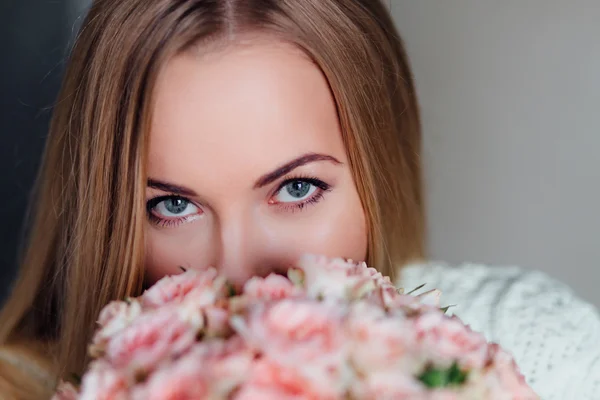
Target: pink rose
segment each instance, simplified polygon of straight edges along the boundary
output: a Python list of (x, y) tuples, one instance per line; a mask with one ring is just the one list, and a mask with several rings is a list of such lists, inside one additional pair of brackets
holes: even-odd
[(120, 301), (114, 301), (105, 306), (100, 313), (98, 321), (100, 328), (96, 331), (89, 349), (90, 354), (94, 357), (99, 357), (104, 353), (106, 344), (110, 338), (130, 324), (141, 314), (142, 310), (140, 303), (136, 300), (132, 300), (128, 302)]
[(321, 400), (332, 400), (343, 398), (344, 393), (336, 390), (332, 387), (326, 386), (315, 386), (315, 381), (310, 377), (305, 376), (300, 373), (298, 369), (286, 367), (278, 364), (270, 360), (263, 359), (255, 363), (250, 375), (239, 391), (234, 397), (235, 400)]
[(489, 399), (489, 397), (483, 395), (481, 391), (477, 390), (461, 390), (457, 391), (453, 389), (441, 389), (422, 397), (425, 399), (430, 400), (450, 400), (473, 399)]
[(65, 382), (61, 382), (58, 387), (56, 392), (50, 400), (77, 400), (79, 395), (77, 390), (71, 383)]
[(186, 272), (176, 275), (164, 277), (143, 293), (141, 299), (143, 307), (149, 307), (153, 308), (173, 303), (180, 303), (191, 293), (196, 293), (196, 297), (200, 298), (197, 293), (207, 292), (205, 302), (214, 302), (216, 298), (224, 297), (225, 293), (225, 279), (217, 274), (217, 271), (213, 268), (204, 271), (188, 270)]
[(205, 336), (210, 338), (215, 337), (224, 337), (229, 335), (232, 331), (231, 327), (229, 325), (229, 312), (225, 309), (216, 306), (214, 307), (207, 307), (203, 310), (205, 321), (205, 328), (204, 332)]
[(490, 399), (499, 400), (503, 398), (498, 393), (511, 393), (516, 400), (524, 400), (539, 399), (526, 382), (524, 376), (520, 373), (519, 369), (512, 356), (507, 352), (502, 349), (499, 345), (493, 343), (489, 345), (488, 352), (490, 363), (486, 367), (486, 375), (484, 378), (487, 387), (495, 389), (491, 391)]
[(195, 341), (197, 332), (187, 323), (178, 316), (176, 311), (167, 307), (152, 313), (144, 314), (139, 317), (129, 326), (110, 339), (106, 346), (106, 352), (105, 359), (115, 366), (137, 370), (147, 371), (152, 369), (156, 363), (168, 356), (173, 356), (184, 353)]
[(100, 328), (104, 328), (116, 321), (127, 320), (125, 321), (131, 320), (141, 313), (141, 306), (137, 300), (132, 300), (128, 302), (124, 301), (113, 301), (106, 305), (101, 311), (97, 322)]
[(89, 370), (84, 376), (82, 380), (81, 391), (81, 395), (77, 398), (80, 400), (125, 400), (129, 398), (129, 385), (124, 372), (116, 369), (102, 361), (97, 361), (92, 363)]
[(379, 287), (396, 292), (396, 291), (389, 277), (384, 277), (373, 268), (368, 268), (365, 263), (355, 263), (350, 260), (347, 261), (340, 258), (328, 258), (323, 256), (305, 255), (299, 260), (298, 267), (304, 272), (304, 284), (308, 296), (312, 298), (327, 297), (347, 299), (361, 298)]
[(416, 333), (407, 317), (401, 314), (394, 315), (387, 313), (382, 309), (364, 301), (353, 304), (346, 324), (347, 328), (346, 340), (351, 340), (351, 355), (352, 363), (361, 375), (368, 375), (381, 370), (385, 370), (412, 375), (419, 366), (412, 354), (417, 342)]
[(226, 398), (247, 379), (252, 367), (255, 362), (255, 352), (247, 346), (240, 337), (234, 337), (225, 341), (209, 341), (196, 346), (189, 356), (190, 360), (200, 361), (200, 365), (204, 367), (203, 372), (207, 375), (211, 385), (211, 398)]
[(275, 303), (258, 305), (250, 310), (247, 317), (236, 316), (232, 320), (233, 328), (253, 347), (262, 353), (268, 360), (263, 368), (274, 368), (273, 363), (294, 376), (296, 380), (306, 381), (305, 385), (310, 385), (307, 389), (316, 392), (340, 394), (352, 378), (347, 355), (347, 347), (349, 343), (344, 336), (342, 323), (346, 311), (342, 304), (295, 299), (286, 299)]
[(193, 330), (203, 336), (212, 337), (216, 336), (220, 337), (228, 335), (231, 331), (228, 322), (229, 316), (228, 303), (217, 304), (215, 297), (211, 297), (211, 292), (207, 290), (191, 293), (178, 305), (172, 307), (174, 313), (178, 315), (180, 319), (188, 323)]
[[(107, 304), (98, 318), (99, 328), (89, 349), (95, 358), (83, 379), (79, 396), (72, 385), (62, 384), (52, 400), (94, 399), (173, 400), (197, 399), (282, 400), (358, 398), (369, 400), (390, 399), (455, 400), (459, 398), (482, 398), (499, 400), (508, 394), (516, 400), (527, 400), (537, 398), (527, 385), (511, 356), (497, 345), (487, 343), (483, 335), (473, 331), (456, 317), (447, 317), (439, 308), (440, 291), (433, 290), (417, 296), (407, 295), (395, 289), (390, 280), (363, 263), (306, 255), (300, 262), (299, 269), (290, 269), (289, 278), (273, 274), (263, 278), (256, 277), (246, 282), (242, 295), (234, 296), (229, 293), (225, 278), (212, 269), (200, 272), (191, 270), (179, 275), (164, 278), (137, 299)], [(455, 363), (469, 374), (462, 386), (430, 389), (417, 377), (429, 368), (448, 368)]]
[(146, 383), (138, 387), (133, 391), (132, 400), (168, 400), (205, 399), (209, 398), (210, 382), (201, 373), (198, 363), (179, 363), (170, 368), (162, 369), (154, 373)]
[(278, 300), (286, 298), (302, 296), (303, 291), (297, 287), (287, 278), (276, 274), (271, 274), (265, 278), (255, 277), (249, 280), (244, 286), (243, 294), (253, 299), (270, 300)]
[(297, 400), (306, 398), (295, 394), (284, 393), (280, 388), (254, 385), (255, 386), (244, 385), (240, 391), (233, 396), (233, 400)]
[(290, 354), (297, 348), (302, 354), (303, 358), (317, 357), (321, 354), (330, 354), (340, 351), (343, 347), (343, 336), (342, 321), (345, 314), (345, 309), (342, 304), (334, 303), (328, 304), (311, 300), (297, 299), (286, 299), (272, 304), (258, 304), (250, 310), (246, 320), (242, 320), (241, 317), (234, 317), (234, 329), (252, 345), (269, 354), (280, 355)]
[(350, 277), (350, 269), (355, 265), (349, 263), (339, 258), (331, 259), (323, 256), (305, 255), (298, 261), (298, 266), (303, 272), (303, 282), (308, 296), (312, 298), (323, 297), (347, 298), (349, 289), (358, 282), (360, 277)]
[(360, 379), (354, 380), (351, 391), (352, 398), (368, 400), (405, 400), (430, 399), (426, 394), (426, 389), (410, 375), (401, 374), (392, 369), (382, 369)]
[(463, 369), (483, 368), (487, 359), (487, 343), (484, 336), (479, 333), (473, 331), (456, 317), (449, 317), (436, 310), (424, 313), (413, 320), (414, 327), (419, 345), (419, 350), (422, 355), (427, 357), (437, 365), (448, 368), (456, 360)]
[(135, 390), (133, 400), (208, 399), (227, 398), (238, 387), (248, 374), (254, 356), (238, 337), (228, 341), (210, 341), (197, 344), (185, 355), (169, 364), (163, 365), (161, 369), (152, 374), (149, 380)]

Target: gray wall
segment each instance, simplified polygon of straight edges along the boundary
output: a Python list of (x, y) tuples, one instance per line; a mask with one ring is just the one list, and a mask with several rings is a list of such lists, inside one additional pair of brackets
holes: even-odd
[(567, 283), (596, 305), (600, 304), (600, 211), (600, 6), (600, 0), (508, 0), (391, 0), (391, 9), (412, 61), (423, 111), (424, 157), (428, 190), (429, 228), (432, 258), (455, 263), (469, 261), (504, 265), (510, 264), (543, 271)]

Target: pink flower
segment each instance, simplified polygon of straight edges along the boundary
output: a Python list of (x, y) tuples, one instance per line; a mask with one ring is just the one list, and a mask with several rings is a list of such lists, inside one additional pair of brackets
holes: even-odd
[(241, 390), (234, 395), (233, 400), (297, 400), (306, 398), (293, 393), (284, 393), (279, 387), (273, 387), (254, 385), (244, 385)]
[(486, 375), (484, 378), (487, 387), (494, 390), (490, 390), (491, 394), (490, 399), (499, 399), (503, 398), (497, 394), (502, 393), (511, 393), (516, 400), (524, 400), (537, 399), (537, 396), (527, 384), (524, 376), (520, 373), (519, 369), (511, 355), (502, 349), (496, 343), (489, 344), (488, 353), (491, 362), (486, 367)]
[(229, 387), (233, 387), (239, 384), (247, 375), (255, 358), (255, 353), (239, 336), (235, 336), (227, 340), (213, 340), (201, 343), (194, 346), (187, 357), (191, 360), (195, 360), (202, 365), (209, 365), (211, 368), (205, 368), (205, 373), (210, 374), (213, 380), (230, 381)]
[(129, 385), (127, 379), (127, 375), (122, 371), (114, 369), (111, 365), (101, 361), (96, 361), (91, 365), (89, 370), (84, 376), (82, 380), (81, 391), (81, 395), (77, 398), (80, 400), (124, 400), (128, 399), (129, 393)]
[[(102, 309), (97, 322), (100, 328), (105, 328), (116, 321), (129, 321), (133, 319), (141, 313), (141, 306), (137, 300), (131, 300), (130, 302), (120, 301), (112, 301)], [(113, 332), (108, 332), (109, 336)]]
[(351, 350), (350, 355), (352, 363), (360, 375), (368, 375), (381, 370), (391, 370), (396, 373), (412, 375), (420, 366), (412, 353), (417, 342), (416, 333), (407, 317), (401, 314), (392, 315), (387, 313), (382, 309), (364, 301), (352, 304), (348, 320), (346, 324), (347, 328), (346, 340), (351, 340)]
[(172, 307), (174, 312), (184, 321), (189, 324), (194, 331), (207, 337), (220, 337), (228, 335), (231, 331), (228, 323), (229, 315), (228, 304), (224, 301), (215, 302), (215, 298), (211, 296), (209, 291), (202, 291), (200, 292), (190, 293), (182, 302), (177, 305)]
[(253, 299), (270, 300), (278, 300), (291, 297), (299, 297), (303, 292), (300, 288), (296, 287), (289, 279), (280, 275), (271, 274), (265, 278), (254, 277), (247, 282), (244, 286), (243, 294)]
[(250, 310), (246, 319), (238, 316), (232, 319), (233, 328), (253, 347), (268, 359), (262, 368), (271, 368), (275, 365), (300, 380), (305, 381), (304, 385), (315, 393), (342, 393), (352, 376), (347, 355), (348, 342), (345, 338), (342, 324), (346, 311), (341, 303), (328, 303), (309, 300), (286, 299), (275, 303), (258, 305)]
[(247, 319), (234, 318), (234, 328), (248, 343), (269, 354), (278, 355), (288, 354), (296, 348), (300, 348), (303, 358), (316, 357), (321, 354), (330, 354), (340, 350), (344, 344), (343, 339), (342, 320), (346, 311), (342, 304), (334, 303), (328, 304), (310, 300), (286, 299), (275, 303), (267, 305), (258, 304), (250, 310)]
[(206, 376), (202, 376), (200, 365), (196, 362), (191, 362), (187, 360), (184, 362), (180, 362), (171, 367), (162, 369), (153, 374), (145, 384), (138, 387), (133, 391), (132, 400), (170, 400), (207, 399), (210, 392), (210, 383)]
[(270, 360), (264, 359), (256, 362), (249, 377), (240, 390), (234, 397), (235, 400), (296, 400), (300, 399), (305, 400), (334, 400), (342, 397), (343, 393), (337, 392), (334, 388), (325, 386), (320, 387), (316, 387), (314, 380), (302, 375), (297, 369), (286, 367), (278, 364)]
[[(212, 269), (203, 272), (191, 271), (162, 279), (139, 298), (106, 305), (98, 319), (99, 326), (89, 352), (96, 358), (83, 378), (79, 396), (73, 385), (62, 384), (52, 400), (159, 400), (225, 399), (248, 400), (329, 400), (344, 398), (383, 400), (413, 400), (504, 399), (528, 400), (537, 398), (528, 386), (511, 356), (497, 345), (488, 343), (482, 335), (473, 331), (456, 317), (448, 317), (439, 308), (440, 291), (433, 290), (417, 296), (406, 295), (394, 288), (390, 280), (363, 263), (305, 255), (298, 268), (290, 270), (289, 279), (273, 274), (263, 278), (256, 277), (247, 282), (241, 295), (229, 294), (225, 278)], [(434, 369), (446, 369), (457, 364), (467, 378), (458, 386), (430, 389), (419, 377), (426, 372), (431, 379), (436, 378)]]
[(223, 297), (225, 293), (225, 279), (217, 275), (217, 271), (213, 268), (204, 271), (188, 270), (181, 274), (164, 277), (143, 293), (141, 297), (142, 306), (154, 308), (173, 303), (180, 303), (191, 293), (206, 292), (206, 302), (214, 302), (215, 299)]
[(131, 368), (144, 371), (151, 370), (158, 362), (167, 357), (175, 356), (184, 352), (195, 342), (197, 333), (191, 326), (180, 318), (175, 311), (167, 307), (148, 314), (143, 314), (129, 326), (110, 339), (106, 346), (106, 352), (105, 359), (117, 368)]
[(425, 388), (410, 375), (400, 374), (396, 371), (392, 369), (382, 369), (363, 377), (365, 378), (353, 381), (352, 394), (352, 398), (368, 400), (406, 400), (429, 399), (429, 397), (425, 397), (427, 392)]
[(299, 260), (298, 267), (304, 272), (304, 284), (308, 296), (312, 298), (317, 298), (321, 297), (330, 298), (348, 299), (361, 298), (370, 293), (377, 288), (382, 288), (386, 290), (396, 291), (389, 277), (384, 277), (373, 268), (368, 268), (365, 263), (356, 263), (338, 258), (331, 259), (323, 256), (305, 255)]
[(66, 382), (61, 382), (58, 386), (56, 393), (52, 396), (51, 400), (78, 400), (78, 392), (76, 388), (70, 383)]
[(104, 353), (106, 344), (110, 338), (130, 324), (141, 314), (142, 310), (140, 303), (136, 299), (129, 302), (119, 301), (113, 301), (103, 308), (99, 316), (98, 323), (100, 327), (96, 332), (89, 350), (91, 355), (96, 358)]
[(229, 312), (225, 309), (218, 307), (207, 307), (202, 311), (204, 312), (205, 324), (204, 335), (207, 337), (224, 337), (230, 334), (232, 330), (229, 324)]
[(438, 365), (448, 368), (454, 361), (458, 361), (460, 366), (467, 369), (482, 368), (486, 363), (488, 345), (483, 335), (473, 331), (465, 325), (456, 317), (449, 317), (436, 310), (420, 315), (414, 319), (414, 327), (419, 345), (419, 350), (423, 356)]
[(187, 354), (153, 374), (147, 382), (136, 389), (133, 400), (217, 399), (226, 399), (242, 382), (248, 374), (254, 356), (238, 337), (228, 341), (215, 341), (205, 342), (195, 345)]
[(479, 388), (476, 390), (470, 390), (470, 388), (466, 390), (462, 390), (458, 391), (453, 389), (445, 389), (437, 390), (432, 393), (422, 396), (422, 398), (429, 400), (449, 400), (472, 399), (489, 399), (489, 397), (486, 397), (484, 393), (479, 390)]

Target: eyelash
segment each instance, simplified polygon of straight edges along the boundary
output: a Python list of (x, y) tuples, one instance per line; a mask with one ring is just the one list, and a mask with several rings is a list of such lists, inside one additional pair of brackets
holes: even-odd
[(280, 184), (271, 196), (274, 196), (282, 190), (288, 184), (298, 181), (302, 181), (311, 184), (317, 188), (317, 192), (307, 199), (298, 203), (281, 203), (275, 205), (285, 210), (294, 212), (297, 211), (302, 210), (307, 206), (316, 204), (324, 198), (324, 193), (331, 191), (331, 186), (318, 178), (304, 175), (299, 175), (297, 176), (288, 178)]
[(159, 217), (153, 214), (152, 211), (155, 207), (163, 201), (168, 200), (183, 200), (191, 204), (195, 204), (192, 201), (184, 197), (177, 195), (163, 195), (151, 199), (147, 201), (146, 205), (146, 209), (149, 220), (154, 224), (161, 227), (174, 227), (179, 225), (185, 222), (191, 218), (191, 216), (187, 216), (174, 219), (168, 219)]
[[(282, 182), (273, 193), (271, 197), (277, 194), (289, 184), (298, 181), (303, 181), (317, 187), (317, 192), (307, 199), (298, 203), (278, 203), (274, 205), (284, 210), (293, 212), (303, 210), (306, 206), (316, 204), (324, 198), (324, 193), (331, 190), (331, 186), (318, 178), (307, 176), (291, 177)], [(174, 227), (186, 222), (191, 217), (189, 216), (174, 219), (167, 219), (159, 217), (153, 214), (152, 211), (157, 205), (166, 200), (183, 200), (188, 202), (194, 204), (191, 200), (181, 196), (172, 194), (173, 195), (164, 195), (153, 198), (147, 201), (146, 206), (147, 214), (150, 221), (154, 224), (161, 227)]]

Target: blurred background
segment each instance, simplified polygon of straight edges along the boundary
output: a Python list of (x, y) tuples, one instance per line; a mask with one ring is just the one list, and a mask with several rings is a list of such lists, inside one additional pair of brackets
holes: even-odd
[(65, 57), (87, 8), (92, 1), (86, 0), (0, 0), (0, 191), (2, 195), (0, 199), (0, 305), (6, 296), (9, 286), (16, 274), (16, 260), (23, 233), (23, 224), (30, 193), (38, 167), (46, 136), (53, 103), (58, 92), (65, 65)]
[[(600, 292), (595, 288), (600, 279), (600, 177), (600, 2), (596, 0), (385, 0), (405, 41), (414, 70), (422, 108), (431, 258), (452, 263), (473, 262), (538, 269), (569, 284), (584, 298), (600, 307)], [(0, 303), (15, 273), (16, 259), (28, 199), (45, 138), (51, 110), (63, 72), (65, 55), (90, 1), (84, 0), (2, 0), (0, 7), (0, 99), (0, 191)]]
[(422, 108), (431, 254), (432, 258), (455, 263), (467, 261), (505, 265), (514, 264), (527, 268), (540, 269), (572, 286), (587, 300), (600, 305), (600, 231), (600, 45), (600, 1), (594, 0), (390, 0), (391, 10), (401, 34), (405, 40), (415, 75)]

